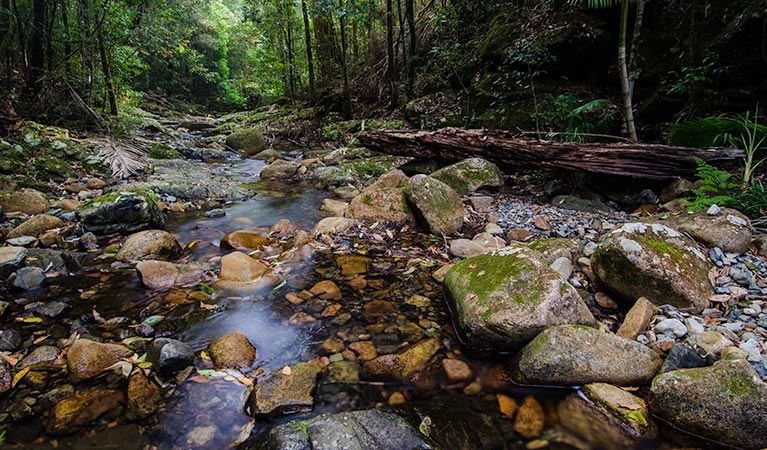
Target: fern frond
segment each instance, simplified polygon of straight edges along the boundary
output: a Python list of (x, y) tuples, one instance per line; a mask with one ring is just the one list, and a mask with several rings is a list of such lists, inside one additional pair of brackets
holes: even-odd
[(744, 123), (744, 116), (728, 117), (717, 116), (696, 119), (679, 124), (672, 129), (669, 140), (672, 145), (695, 147), (701, 148), (729, 144), (727, 137), (741, 136), (745, 133), (753, 132), (755, 140), (762, 146), (767, 135), (767, 126), (748, 122), (748, 118)]
[(146, 154), (136, 147), (127, 143), (113, 140), (108, 138), (101, 141), (98, 156), (109, 166), (112, 171), (112, 176), (121, 178), (129, 176), (131, 173), (144, 168), (147, 164), (147, 158)]
[(585, 103), (582, 105), (573, 109), (570, 114), (574, 116), (578, 116), (589, 113), (594, 112), (599, 112), (612, 108), (613, 104), (610, 100), (606, 99), (596, 99)]

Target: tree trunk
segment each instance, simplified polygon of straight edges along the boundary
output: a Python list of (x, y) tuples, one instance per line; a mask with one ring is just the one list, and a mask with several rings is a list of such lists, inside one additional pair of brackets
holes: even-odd
[(387, 45), (387, 80), (389, 84), (389, 94), (392, 107), (396, 105), (397, 101), (396, 89), (394, 83), (396, 71), (396, 60), (394, 50), (394, 21), (393, 0), (386, 0), (386, 23)]
[(417, 40), (416, 39), (416, 29), (414, 11), (414, 0), (405, 0), (406, 20), (407, 20), (409, 35), (409, 46), (407, 60), (408, 84), (408, 90), (410, 95), (412, 96), (415, 82), (415, 56)]
[(85, 76), (84, 102), (89, 105), (93, 89), (93, 74), (94, 70), (93, 57), (93, 49), (91, 23), (91, 9), (89, 0), (80, 0), (78, 6), (78, 13), (79, 39), (80, 51), (83, 69)]
[(347, 48), (346, 25), (346, 16), (344, 13), (344, 0), (339, 0), (339, 7), (342, 14), (339, 18), (339, 22), (341, 45), (341, 52), (340, 63), (342, 70), (343, 83), (342, 90), (343, 103), (342, 108), (344, 117), (349, 118), (351, 111), (351, 107), (347, 61)]
[(56, 12), (59, 2), (54, 1), (51, 5), (51, 9), (48, 13), (49, 18), (45, 35), (46, 57), (46, 66), (49, 73), (53, 73), (55, 62), (55, 57), (53, 45), (53, 36)]
[(293, 46), (292, 29), (289, 19), (285, 26), (286, 36), (286, 41), (287, 51), (289, 84), (290, 94), (291, 100), (295, 101), (295, 93), (296, 89), (295, 76), (295, 67), (293, 51)]
[(359, 136), (359, 142), (369, 149), (395, 155), (456, 161), (472, 157), (481, 157), (496, 164), (503, 169), (560, 169), (661, 180), (694, 175), (697, 166), (696, 157), (711, 163), (733, 163), (742, 159), (744, 155), (743, 150), (720, 148), (702, 149), (638, 143), (619, 144), (550, 142), (526, 139), (521, 139), (509, 132), (500, 130), (462, 130), (454, 128), (446, 128), (434, 132), (418, 131), (373, 131)]
[(12, 64), (10, 54), (11, 29), (10, 20), (12, 16), (11, 11), (10, 0), (0, 0), (0, 45), (2, 48), (2, 78), (2, 85), (6, 95), (10, 92), (11, 84)]
[(629, 81), (626, 56), (627, 40), (627, 29), (630, 3), (629, 0), (623, 0), (622, 5), (618, 55), (618, 61), (624, 110), (624, 116), (629, 136), (634, 142), (638, 140), (633, 113), (633, 106)]
[(308, 15), (306, 0), (301, 0), (302, 13), (304, 28), (304, 36), (306, 48), (307, 65), (308, 73), (309, 93), (310, 101), (312, 104), (316, 101), (315, 94), (315, 86), (314, 69), (310, 25)]
[(96, 22), (96, 27), (99, 51), (102, 67), (102, 71), (105, 81), (106, 92), (108, 97), (109, 111), (111, 115), (116, 116), (118, 113), (116, 102), (116, 95), (111, 74), (110, 63), (104, 37), (101, 20)]
[(638, 76), (638, 49), (644, 15), (645, 4), (646, 0), (637, 0), (636, 12), (631, 43), (631, 49), (629, 53), (628, 73), (629, 79), (629, 95), (633, 100), (634, 94), (634, 88), (636, 80)]
[(44, 35), (47, 23), (46, 16), (46, 0), (34, 0), (33, 7), (33, 22), (29, 54), (29, 69), (28, 86), (31, 91), (37, 93), (41, 87), (39, 84), (44, 72)]
[(70, 60), (72, 57), (70, 39), (71, 39), (70, 32), (70, 28), (68, 10), (68, 6), (66, 0), (61, 0), (61, 7), (60, 5), (62, 16), (63, 33), (64, 47), (64, 61), (63, 61), (65, 73), (65, 79), (69, 80), (70, 70)]

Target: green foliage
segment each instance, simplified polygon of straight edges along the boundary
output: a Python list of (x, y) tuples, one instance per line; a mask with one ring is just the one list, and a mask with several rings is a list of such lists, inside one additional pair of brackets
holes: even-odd
[(715, 204), (722, 206), (727, 206), (731, 204), (740, 186), (738, 182), (733, 180), (735, 178), (734, 174), (723, 171), (713, 166), (698, 158), (696, 158), (697, 167), (696, 174), (700, 181), (700, 185), (696, 188), (692, 190), (692, 197), (686, 200), (686, 207), (690, 210), (703, 210)]
[(688, 93), (690, 89), (696, 86), (711, 84), (719, 77), (729, 72), (731, 68), (719, 65), (719, 55), (713, 52), (707, 51), (699, 64), (692, 66), (685, 66), (678, 70), (672, 70), (663, 81), (664, 85), (668, 86), (667, 94), (684, 94)]
[(533, 114), (541, 129), (555, 132), (549, 138), (569, 142), (588, 142), (590, 137), (582, 135), (597, 132), (607, 132), (620, 117), (616, 106), (610, 101), (606, 99), (596, 99), (582, 103), (576, 96), (569, 94), (562, 94), (557, 96), (545, 95), (539, 103), (539, 111)]
[(744, 116), (740, 122), (741, 130), (737, 135), (728, 133), (721, 136), (723, 140), (738, 148), (743, 148), (746, 154), (744, 160), (744, 169), (742, 179), (744, 188), (750, 186), (754, 171), (767, 157), (755, 161), (756, 152), (762, 147), (767, 137), (764, 127), (758, 124), (758, 106), (752, 123), (749, 117), (749, 112)]

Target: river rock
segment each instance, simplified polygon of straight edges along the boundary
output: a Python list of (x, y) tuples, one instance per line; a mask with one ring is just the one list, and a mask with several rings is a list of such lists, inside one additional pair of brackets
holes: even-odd
[(125, 242), (115, 256), (115, 260), (122, 261), (155, 260), (169, 260), (174, 259), (181, 255), (183, 250), (178, 242), (172, 234), (163, 230), (146, 230), (133, 234), (127, 238)]
[(176, 280), (179, 274), (179, 270), (175, 264), (165, 261), (158, 261), (151, 260), (140, 262), (135, 266), (143, 285), (150, 289), (166, 289), (176, 285)]
[(558, 414), (563, 426), (581, 438), (598, 448), (635, 448), (638, 442), (651, 441), (657, 437), (658, 429), (650, 414), (645, 401), (618, 387), (603, 383), (591, 383), (582, 387), (582, 396), (578, 393), (571, 394), (558, 404)]
[(226, 234), (221, 238), (220, 247), (223, 249), (238, 249), (253, 250), (261, 248), (269, 242), (268, 238), (264, 236), (260, 233), (254, 230), (238, 230)]
[(518, 433), (523, 437), (527, 439), (533, 439), (540, 436), (545, 424), (545, 414), (541, 405), (533, 396), (526, 396), (519, 408), (516, 414), (514, 425), (514, 431)]
[(635, 303), (626, 315), (624, 321), (616, 333), (617, 336), (633, 340), (640, 334), (645, 331), (652, 320), (654, 312), (654, 305), (644, 297), (640, 297)]
[(577, 242), (573, 240), (564, 238), (545, 238), (534, 240), (526, 245), (541, 254), (541, 258), (545, 264), (550, 265), (560, 258), (566, 258), (573, 262), (581, 256), (582, 252)]
[(298, 163), (281, 159), (277, 159), (272, 163), (263, 168), (260, 174), (261, 179), (268, 180), (285, 180), (293, 178), (297, 173), (300, 166)]
[(97, 419), (103, 415), (118, 408), (124, 401), (124, 394), (118, 390), (95, 389), (93, 390), (80, 392), (57, 403), (51, 412), (50, 418), (47, 427), (47, 433), (54, 435), (61, 435), (75, 432), (81, 427)]
[(331, 215), (331, 216), (342, 217), (348, 207), (349, 203), (341, 200), (329, 199), (323, 199), (320, 209), (321, 212)]
[(118, 192), (107, 194), (92, 200), (80, 206), (77, 210), (77, 214), (82, 224), (88, 231), (98, 234), (111, 234), (116, 233), (127, 234), (150, 228), (163, 229), (165, 224), (164, 219), (153, 195), (146, 192)]
[(13, 388), (12, 383), (11, 368), (8, 363), (4, 360), (0, 360), (0, 394), (3, 394)]
[(706, 367), (706, 360), (699, 355), (691, 345), (687, 344), (673, 344), (668, 353), (660, 370), (661, 374), (675, 370), (691, 368)]
[(215, 340), (211, 342), (208, 348), (208, 353), (217, 369), (247, 369), (251, 367), (256, 360), (257, 350), (243, 333), (236, 331)]
[(668, 184), (661, 192), (659, 196), (659, 200), (661, 204), (669, 202), (685, 196), (689, 193), (693, 186), (692, 182), (683, 178), (677, 178)]
[(481, 255), (490, 252), (491, 250), (472, 240), (461, 238), (450, 241), (450, 252), (455, 256), (462, 258), (469, 258)]
[(24, 266), (28, 251), (25, 247), (7, 246), (5, 247), (0, 247), (0, 278), (4, 279), (20, 268)]
[(712, 356), (717, 356), (725, 349), (733, 345), (733, 342), (725, 336), (717, 331), (710, 330), (699, 334), (688, 337), (687, 343), (703, 351), (700, 354), (706, 357)]
[(273, 149), (267, 149), (262, 151), (261, 151), (252, 156), (253, 159), (272, 161), (282, 158), (282, 155), (277, 151)]
[(660, 368), (662, 361), (654, 351), (636, 341), (626, 339), (585, 326), (560, 325), (546, 329), (521, 350), (514, 363), (513, 377), (515, 381), (525, 384), (548, 385), (581, 385), (594, 382), (603, 382), (623, 386), (634, 386), (648, 383)]
[(408, 185), (408, 179), (400, 170), (393, 170), (380, 177), (377, 181), (366, 188), (356, 197), (352, 200), (344, 215), (348, 218), (363, 220), (370, 222), (378, 222), (415, 225), (415, 218), (407, 203), (403, 189)]
[(504, 185), (503, 175), (499, 168), (494, 164), (481, 158), (469, 158), (451, 165), (447, 166), (432, 173), (431, 177), (437, 179), (451, 187), (460, 195), (465, 195), (473, 192), (482, 187), (499, 187)]
[(447, 274), (445, 283), (457, 322), (465, 335), (467, 344), (476, 348), (500, 350), (516, 350), (522, 347), (548, 326), (563, 324), (576, 324), (591, 325), (596, 323), (590, 311), (574, 288), (557, 273), (544, 264), (534, 251), (523, 245), (513, 245), (487, 254), (466, 259), (455, 265)]
[(16, 271), (12, 282), (12, 286), (18, 289), (27, 290), (38, 288), (46, 282), (46, 276), (44, 271), (37, 267), (22, 267)]
[(222, 257), (221, 262), (221, 266), (220, 279), (229, 281), (244, 282), (252, 281), (264, 275), (270, 269), (267, 265), (241, 252), (232, 252)]
[(226, 139), (226, 145), (231, 148), (245, 155), (253, 155), (265, 150), (267, 145), (261, 130), (257, 128), (247, 128), (233, 132)]
[(405, 192), (407, 200), (418, 218), (429, 233), (436, 235), (451, 235), (457, 232), (462, 228), (466, 212), (460, 197), (449, 185), (429, 176), (420, 174), (411, 177), (408, 183), (408, 188)]
[(631, 299), (645, 297), (656, 305), (669, 304), (682, 308), (692, 307), (701, 312), (708, 304), (708, 300), (713, 292), (708, 279), (709, 264), (706, 257), (698, 248), (695, 242), (675, 230), (661, 224), (634, 222), (623, 225), (611, 232), (595, 251), (591, 259), (594, 272), (601, 282), (611, 290), (625, 298)]
[(129, 412), (129, 416), (133, 419), (141, 419), (149, 416), (158, 411), (161, 405), (162, 397), (162, 392), (160, 387), (145, 375), (143, 371), (137, 370), (131, 374), (128, 382), (127, 393), (127, 404)]
[(49, 207), (48, 203), (44, 195), (40, 192), (33, 189), (23, 189), (23, 190), (4, 193), (0, 192), (0, 205), (5, 213), (15, 212), (19, 212), (30, 215), (43, 213), (47, 211)]
[(59, 359), (60, 351), (57, 347), (49, 345), (43, 345), (36, 348), (21, 360), (21, 369), (28, 367), (33, 370), (58, 369), (61, 367), (62, 361)]
[(372, 450), (388, 449), (397, 450), (428, 450), (434, 448), (425, 441), (425, 437), (398, 415), (377, 409), (325, 414), (306, 420), (297, 420), (273, 427), (254, 439), (243, 444), (240, 450), (275, 449), (339, 449)]
[(365, 363), (362, 368), (360, 375), (365, 379), (393, 381), (406, 381), (410, 380), (412, 376), (423, 369), (432, 357), (436, 354), (440, 347), (439, 342), (435, 339), (426, 339), (414, 345), (401, 353), (381, 355)]
[(7, 329), (3, 330), (0, 330), (0, 351), (8, 351), (13, 352), (19, 350), (23, 344), (23, 337), (20, 331), (13, 329)]
[(313, 393), (316, 387), (316, 380), (322, 369), (319, 359), (303, 363), (299, 363), (279, 369), (258, 380), (248, 400), (251, 416), (257, 417), (289, 414), (312, 410), (314, 403)]
[(101, 343), (86, 339), (77, 339), (70, 347), (67, 353), (67, 362), (70, 380), (75, 383), (97, 376), (109, 367), (123, 359), (131, 357), (133, 352), (121, 345), (113, 344)]
[(152, 342), (147, 353), (146, 360), (152, 363), (155, 370), (162, 375), (171, 375), (179, 371), (192, 364), (194, 357), (194, 349), (188, 344), (178, 340), (166, 338), (157, 338)]
[(767, 385), (760, 378), (745, 358), (729, 357), (721, 360), (710, 367), (675, 370), (657, 376), (652, 383), (648, 400), (652, 412), (676, 426), (693, 433), (736, 447), (755, 449), (767, 447), (767, 435), (764, 431), (764, 425), (767, 421)]
[(346, 231), (356, 225), (357, 221), (356, 220), (342, 217), (330, 217), (320, 220), (311, 231), (312, 235), (328, 234), (331, 235), (345, 232)]
[(688, 234), (708, 247), (717, 247), (725, 252), (742, 254), (746, 252), (751, 241), (753, 230), (748, 217), (736, 210), (728, 208), (721, 208), (721, 214), (715, 215), (710, 215), (705, 211), (690, 212), (686, 211), (676, 214), (665, 214), (662, 219), (656, 219), (657, 222)]
[(57, 217), (45, 214), (38, 214), (17, 226), (9, 232), (7, 238), (17, 238), (23, 236), (31, 236), (38, 237), (49, 230), (60, 228), (64, 225), (63, 221)]

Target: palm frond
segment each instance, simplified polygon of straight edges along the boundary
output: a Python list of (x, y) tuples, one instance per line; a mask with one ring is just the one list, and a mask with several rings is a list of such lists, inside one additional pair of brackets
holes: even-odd
[(147, 166), (147, 157), (145, 153), (133, 145), (107, 138), (100, 141), (98, 156), (111, 168), (113, 177), (126, 177), (137, 170), (142, 169)]

